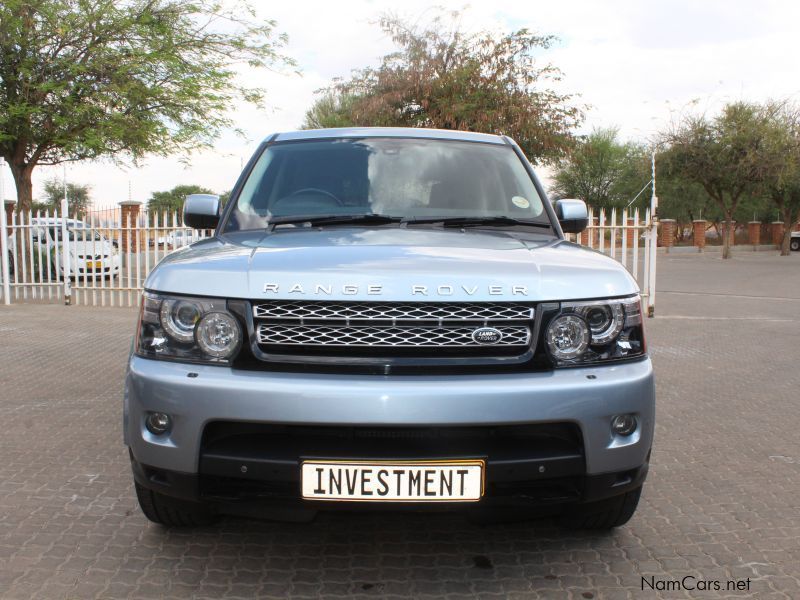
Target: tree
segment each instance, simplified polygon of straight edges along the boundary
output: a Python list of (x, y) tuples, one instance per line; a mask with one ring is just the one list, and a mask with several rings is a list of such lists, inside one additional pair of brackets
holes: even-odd
[(787, 103), (769, 103), (767, 109), (770, 119), (770, 125), (767, 143), (773, 156), (778, 157), (770, 163), (774, 169), (767, 180), (764, 188), (767, 196), (777, 208), (784, 225), (784, 233), (781, 246), (781, 255), (786, 256), (790, 254), (791, 231), (800, 218), (800, 108)]
[(236, 75), (236, 65), (245, 63), (252, 67), (290, 64), (277, 50), (285, 39), (274, 34), (274, 21), (256, 22), (252, 8), (239, 2), (228, 3), (217, 0), (6, 0), (0, 3), (0, 153), (8, 162), (16, 185), (19, 210), (29, 210), (32, 200), (31, 174), (36, 166), (107, 157), (129, 157), (135, 160), (147, 154), (166, 155), (208, 145), (232, 122), (225, 112), (236, 98), (259, 103), (265, 90), (243, 85)]
[(548, 86), (561, 78), (560, 70), (549, 64), (540, 65), (535, 58), (536, 52), (549, 48), (556, 39), (552, 36), (535, 35), (524, 29), (499, 35), (493, 32), (466, 33), (460, 27), (460, 14), (456, 12), (444, 15), (440, 12), (426, 27), (419, 27), (392, 15), (384, 16), (379, 23), (384, 32), (397, 44), (398, 50), (383, 57), (379, 67), (356, 70), (349, 79), (336, 81), (328, 88), (307, 113), (303, 124), (305, 128), (336, 125), (363, 126), (396, 126), (472, 130), (513, 136), (533, 162), (545, 162), (561, 157), (572, 141), (572, 130), (582, 119), (582, 110), (570, 104), (573, 96), (558, 93)]
[(641, 190), (650, 178), (650, 169), (649, 158), (644, 147), (631, 143), (621, 143), (618, 139), (618, 130), (614, 128), (594, 130), (590, 135), (578, 140), (567, 156), (558, 162), (553, 180), (551, 192), (555, 198), (580, 198), (592, 206), (606, 208), (627, 206)]
[(356, 98), (347, 94), (328, 91), (316, 100), (311, 109), (307, 111), (302, 125), (302, 129), (313, 129), (343, 127), (351, 126), (356, 124), (353, 115)]
[(181, 214), (186, 196), (193, 194), (212, 194), (212, 190), (196, 185), (178, 185), (170, 190), (157, 192), (153, 192), (147, 204), (148, 212), (151, 216), (157, 214), (162, 215), (164, 212), (171, 213), (175, 212)]
[(769, 119), (763, 107), (751, 103), (737, 102), (726, 105), (717, 117), (710, 119), (705, 116), (687, 116), (664, 136), (667, 143), (672, 172), (677, 176), (700, 185), (721, 211), (725, 221), (725, 230), (723, 234), (723, 259), (731, 256), (728, 231), (732, 228), (734, 215), (741, 200), (756, 191), (768, 175), (775, 158), (765, 143), (769, 125)]
[[(77, 219), (81, 219), (85, 218), (89, 208), (90, 202), (90, 186), (86, 184), (78, 184), (71, 182), (67, 182), (66, 190), (70, 211)], [(64, 186), (63, 182), (54, 178), (46, 181), (44, 185), (44, 199), (39, 206), (45, 210), (52, 212), (56, 210), (60, 211), (61, 201), (64, 196)]]

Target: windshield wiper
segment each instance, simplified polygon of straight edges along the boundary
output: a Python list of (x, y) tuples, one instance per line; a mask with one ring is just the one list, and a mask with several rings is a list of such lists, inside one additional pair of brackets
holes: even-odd
[(520, 225), (544, 228), (552, 228), (549, 223), (523, 219), (517, 219), (505, 216), (488, 216), (484, 217), (435, 217), (419, 219), (415, 218), (407, 221), (408, 224), (419, 224), (440, 223), (445, 227), (470, 227), (486, 225), (491, 226), (497, 226)]
[(344, 224), (369, 225), (380, 225), (392, 223), (398, 223), (402, 221), (402, 217), (397, 217), (373, 213), (349, 215), (295, 215), (275, 216), (270, 218), (268, 224), (269, 229), (272, 230), (276, 225), (308, 223), (313, 226)]

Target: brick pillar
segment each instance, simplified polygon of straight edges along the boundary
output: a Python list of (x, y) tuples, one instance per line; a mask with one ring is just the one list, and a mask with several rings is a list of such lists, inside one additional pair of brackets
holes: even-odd
[(138, 245), (135, 232), (131, 231), (131, 236), (129, 241), (127, 227), (135, 228), (138, 222), (140, 207), (142, 203), (137, 201), (124, 201), (119, 203), (121, 210), (121, 227), (122, 225), (121, 237), (122, 247), (119, 249), (124, 252), (129, 250), (134, 251), (138, 251)]
[(8, 232), (10, 236), (11, 230), (10, 228), (12, 220), (12, 216), (16, 202), (15, 200), (4, 200), (4, 207), (5, 223), (8, 227)]
[(759, 221), (752, 221), (748, 223), (748, 240), (751, 245), (753, 245), (753, 249), (755, 250), (756, 246), (760, 244), (761, 222)]
[(706, 220), (693, 220), (693, 245), (698, 248), (698, 251), (702, 251), (706, 244)]
[[(585, 246), (589, 246), (589, 238), (590, 232), (587, 228), (583, 230), (580, 235), (580, 244)], [(599, 233), (598, 230), (592, 230), (591, 233), (594, 245), (597, 246), (599, 238), (598, 237)], [(599, 222), (599, 217), (593, 217), (589, 225), (597, 226)]]
[(794, 226), (793, 231), (800, 231), (800, 221), (798, 221)]
[(660, 222), (661, 228), (660, 245), (667, 248), (667, 253), (674, 244), (676, 228), (676, 221), (673, 219), (661, 219)]
[(633, 247), (634, 239), (639, 232), (633, 229), (634, 223), (634, 219), (630, 218), (627, 221), (627, 226), (629, 227), (626, 231), (626, 235), (627, 239), (626, 241), (628, 249)]
[(781, 221), (776, 221), (771, 223), (771, 232), (772, 244), (777, 245), (779, 248), (782, 243), (784, 232), (784, 223)]

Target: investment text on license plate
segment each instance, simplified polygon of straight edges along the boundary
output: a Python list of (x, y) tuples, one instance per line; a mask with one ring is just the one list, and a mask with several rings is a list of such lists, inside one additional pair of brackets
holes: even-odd
[(417, 462), (395, 461), (387, 462), (305, 461), (302, 465), (302, 495), (304, 499), (350, 501), (392, 501), (397, 502), (478, 501), (483, 494), (484, 464), (480, 459), (459, 461), (433, 461)]

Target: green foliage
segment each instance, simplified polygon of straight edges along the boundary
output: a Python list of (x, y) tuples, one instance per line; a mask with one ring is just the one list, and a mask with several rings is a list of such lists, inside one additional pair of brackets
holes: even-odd
[(509, 135), (515, 139), (533, 162), (548, 162), (561, 157), (572, 142), (572, 130), (583, 118), (581, 110), (570, 104), (574, 97), (554, 91), (550, 85), (561, 78), (560, 70), (549, 64), (539, 64), (534, 55), (554, 44), (555, 37), (535, 35), (525, 29), (503, 34), (485, 31), (469, 35), (460, 29), (460, 12), (444, 13), (440, 10), (428, 26), (421, 27), (392, 15), (383, 16), (379, 26), (398, 45), (398, 50), (383, 57), (379, 67), (355, 70), (349, 79), (335, 81), (309, 110), (303, 124), (305, 128), (339, 126), (402, 126), (468, 130)]
[[(702, 115), (688, 116), (663, 137), (667, 147), (662, 154), (663, 164), (670, 176), (701, 187), (720, 211), (726, 222), (726, 229), (731, 226), (741, 202), (757, 196), (782, 159), (774, 146), (767, 143), (770, 130), (770, 112), (760, 105), (743, 102), (737, 102), (726, 105), (721, 113), (712, 119)], [(723, 238), (723, 258), (730, 258), (730, 252), (727, 234)]]
[(312, 129), (346, 127), (356, 125), (354, 114), (356, 97), (333, 91), (327, 91), (316, 100), (311, 109), (307, 110), (301, 129)]
[[(649, 157), (644, 147), (631, 143), (623, 143), (618, 140), (618, 129), (595, 129), (591, 134), (578, 140), (567, 156), (558, 162), (551, 189), (552, 195), (556, 198), (576, 198), (584, 200), (592, 207), (610, 208), (614, 207), (623, 208), (631, 202), (651, 178)], [(643, 193), (638, 205), (643, 206), (650, 194)]]
[(120, 156), (138, 159), (148, 154), (166, 155), (208, 145), (233, 123), (225, 112), (236, 98), (257, 103), (263, 99), (264, 89), (243, 84), (236, 74), (236, 65), (255, 67), (289, 64), (289, 60), (276, 51), (285, 40), (274, 33), (274, 21), (258, 22), (252, 9), (244, 3), (209, 0), (6, 0), (0, 3), (0, 153), (9, 163), (17, 187), (19, 211), (31, 206), (31, 173), (36, 165)]
[[(90, 197), (91, 186), (84, 184), (78, 184), (71, 182), (67, 182), (67, 194), (70, 216), (79, 219), (83, 219), (87, 213), (91, 202)], [(44, 197), (42, 202), (36, 203), (39, 210), (48, 210), (51, 214), (57, 209), (60, 213), (61, 206), (61, 202), (64, 196), (64, 186), (62, 181), (53, 178), (46, 181), (44, 185)]]
[(778, 211), (779, 217), (785, 224), (785, 231), (781, 251), (782, 255), (789, 255), (790, 233), (794, 225), (800, 218), (800, 107), (787, 103), (770, 103), (765, 107), (769, 120), (766, 144), (772, 156), (777, 157), (769, 164), (770, 174), (763, 187), (764, 194)]
[(164, 212), (169, 213), (170, 219), (173, 212), (181, 214), (186, 196), (193, 194), (212, 194), (212, 190), (196, 185), (179, 185), (167, 191), (154, 192), (148, 201), (147, 206), (151, 222), (156, 212), (161, 219)]

